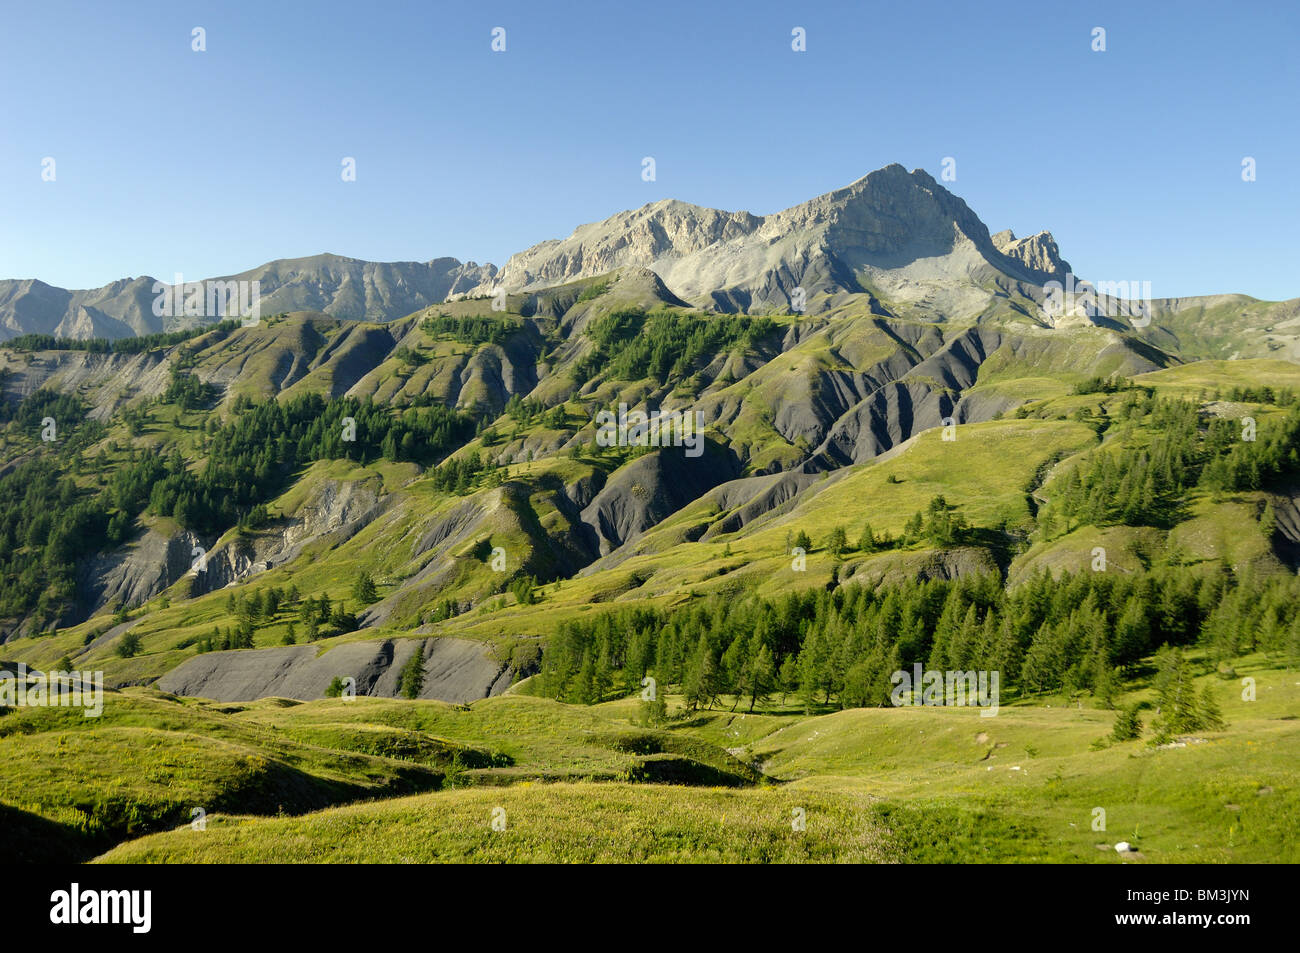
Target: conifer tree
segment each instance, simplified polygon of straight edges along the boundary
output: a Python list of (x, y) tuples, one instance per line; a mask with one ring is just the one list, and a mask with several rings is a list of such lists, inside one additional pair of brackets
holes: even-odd
[(404, 665), (399, 675), (399, 690), (403, 696), (409, 699), (414, 699), (418, 698), (423, 688), (425, 679), (423, 641), (417, 643), (416, 649)]

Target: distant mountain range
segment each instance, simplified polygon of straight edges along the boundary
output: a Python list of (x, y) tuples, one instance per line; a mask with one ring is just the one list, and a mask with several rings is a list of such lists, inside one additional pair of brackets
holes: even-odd
[[(447, 296), (490, 281), (497, 269), (444, 257), (426, 263), (414, 262), (375, 263), (329, 254), (322, 254), (305, 258), (276, 260), (238, 274), (209, 280), (259, 281), (262, 314), (310, 310), (352, 320), (387, 320), (400, 317), (444, 300)], [(76, 339), (125, 337), (176, 329), (187, 320), (155, 315), (155, 277), (124, 278), (93, 290), (70, 290), (54, 287), (36, 279), (0, 280), (0, 339), (34, 332)]]
[[(924, 172), (892, 164), (842, 188), (769, 216), (723, 211), (666, 199), (577, 228), (568, 238), (546, 241), (513, 255), (502, 268), (446, 257), (427, 262), (375, 263), (329, 254), (274, 261), (238, 274), (210, 280), (260, 281), (261, 314), (310, 311), (348, 320), (391, 321), (444, 301), (492, 295), (498, 288), (534, 296), (546, 289), (627, 270), (652, 271), (664, 299), (713, 312), (832, 314), (867, 303), (879, 313), (928, 321), (985, 321), (1016, 312), (1042, 323), (1043, 284), (1067, 279), (1071, 269), (1049, 231), (1019, 239), (1009, 230), (993, 234), (967, 205)], [(154, 277), (126, 278), (93, 290), (65, 290), (34, 279), (0, 281), (0, 340), (31, 332), (77, 339), (126, 337), (190, 326), (205, 319), (155, 316)], [(1300, 301), (1262, 302), (1241, 294), (1152, 301), (1155, 325), (1143, 335), (1165, 349), (1205, 356), (1300, 356)], [(1048, 326), (1090, 320), (1075, 312), (1045, 319)]]

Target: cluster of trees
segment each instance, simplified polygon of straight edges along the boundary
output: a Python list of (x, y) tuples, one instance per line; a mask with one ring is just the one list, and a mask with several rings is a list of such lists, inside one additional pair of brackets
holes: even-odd
[(1214, 397), (1215, 401), (1225, 399), (1232, 402), (1239, 402), (1265, 404), (1272, 404), (1282, 407), (1288, 407), (1296, 404), (1296, 394), (1292, 388), (1275, 389), (1266, 385), (1258, 388), (1234, 386), (1226, 392), (1219, 390), (1214, 391)]
[(445, 598), (435, 604), (434, 608), (425, 616), (424, 622), (435, 623), (445, 621), (460, 614), (461, 608), (458, 602), (450, 598)]
[(210, 635), (197, 641), (196, 648), (199, 653), (254, 648), (254, 626), (247, 620), (239, 620), (233, 628), (227, 626), (224, 631), (214, 626)]
[[(1282, 478), (1300, 472), (1300, 411), (1292, 411), (1279, 426), (1258, 435), (1255, 441), (1233, 440), (1224, 452), (1218, 453), (1207, 462), (1201, 473), (1201, 485), (1213, 491), (1241, 491), (1262, 489)], [(1239, 438), (1239, 425), (1235, 422), (1219, 421), (1227, 426), (1219, 428)]]
[(1193, 732), (1222, 730), (1225, 726), (1221, 710), (1208, 683), (1199, 693), (1195, 691), (1193, 667), (1178, 647), (1165, 647), (1157, 656), (1157, 673), (1154, 684), (1158, 700), (1158, 715), (1153, 724), (1158, 743), (1179, 735)]
[(377, 588), (370, 573), (366, 571), (361, 571), (353, 585), (352, 594), (354, 599), (364, 606), (374, 603), (378, 598)]
[(774, 333), (777, 325), (769, 318), (744, 316), (710, 317), (663, 312), (646, 313), (638, 308), (612, 312), (592, 324), (586, 332), (595, 345), (574, 370), (575, 381), (580, 385), (606, 369), (616, 379), (634, 380), (651, 377), (666, 384), (669, 379), (689, 376), (696, 363), (702, 356), (760, 340)]
[[(234, 417), (210, 434), (207, 459), (202, 469), (192, 471), (177, 450), (164, 459), (149, 453), (132, 457), (108, 479), (112, 504), (133, 518), (146, 506), (151, 513), (173, 517), (180, 525), (205, 535), (216, 535), (244, 519), (252, 510), (277, 494), (296, 467), (315, 460), (345, 457), (366, 463), (375, 459), (431, 461), (473, 438), (474, 418), (438, 405), (406, 409), (397, 416), (370, 401), (348, 397), (326, 400), (317, 394), (306, 394), (287, 401), (255, 404), (243, 397), (236, 401)], [(264, 521), (264, 517), (244, 522), (249, 529)]]
[[(971, 531), (964, 517), (940, 495), (931, 499), (924, 511), (915, 513), (907, 522), (902, 536), (895, 540), (888, 532), (877, 533), (869, 522), (865, 523), (854, 548), (862, 554), (871, 554), (922, 542), (944, 547), (958, 545), (966, 540)], [(852, 547), (845, 527), (835, 526), (824, 539), (824, 549), (836, 559)], [(786, 534), (786, 553), (797, 547), (808, 553), (813, 547), (813, 541), (804, 530)]]
[[(249, 648), (254, 648), (254, 633), (257, 626), (275, 622), (283, 609), (299, 601), (299, 595), (295, 585), (286, 592), (278, 587), (251, 593), (233, 592), (228, 595), (225, 606), (227, 616), (235, 620), (234, 626), (223, 629), (214, 626), (209, 635), (196, 641), (197, 650), (201, 653)], [(291, 620), (290, 624), (290, 636), (286, 642), (293, 638), (293, 624)]]
[(208, 406), (218, 397), (218, 391), (213, 385), (203, 382), (195, 375), (184, 372), (178, 365), (172, 364), (169, 383), (161, 398), (162, 402), (175, 404), (185, 410), (194, 410)]
[[(1112, 375), (1108, 377), (1097, 376), (1091, 377), (1075, 385), (1073, 389), (1073, 395), (1084, 395), (1101, 393), (1106, 394), (1115, 393), (1133, 388), (1135, 385), (1128, 379), (1118, 375)], [(1150, 393), (1149, 388), (1146, 393)]]
[(503, 469), (490, 461), (485, 462), (476, 450), (462, 458), (453, 458), (446, 461), (430, 472), (429, 479), (435, 489), (460, 495), (468, 494), (481, 484), (489, 486), (499, 486), (503, 481)]
[(298, 603), (300, 597), (295, 585), (286, 592), (277, 586), (264, 591), (259, 590), (250, 594), (235, 591), (228, 595), (226, 602), (227, 614), (242, 621), (261, 623), (274, 621), (282, 608)]
[(563, 429), (567, 419), (563, 405), (557, 405), (548, 411), (546, 405), (540, 401), (532, 398), (525, 398), (515, 393), (505, 405), (504, 413), (521, 426), (529, 426), (538, 421), (553, 429)]
[(332, 627), (331, 634), (339, 634), (357, 629), (357, 622), (355, 614), (348, 611), (345, 599), (332, 605), (327, 595), (323, 594), (316, 600), (309, 596), (303, 599), (299, 607), (298, 617), (305, 630), (305, 640), (311, 643), (326, 634), (321, 630), (326, 626)]
[(168, 348), (205, 334), (215, 332), (219, 339), (240, 326), (238, 321), (226, 320), (213, 325), (170, 332), (163, 332), (116, 339), (95, 338), (82, 340), (62, 338), (46, 334), (24, 334), (0, 343), (0, 347), (26, 351), (45, 350), (77, 350), (99, 353), (135, 354), (162, 348)]
[(516, 575), (509, 583), (508, 590), (515, 597), (518, 604), (523, 605), (534, 605), (538, 600), (537, 581), (534, 575)]
[(258, 405), (243, 395), (234, 402), (235, 419), (218, 430), (211, 447), (212, 453), (224, 456), (245, 450), (253, 440), (275, 447), (274, 459), (287, 464), (300, 464), (318, 460), (344, 457), (366, 463), (382, 458), (430, 463), (472, 439), (477, 425), (473, 416), (433, 402), (409, 405), (396, 414), (368, 398), (342, 397), (327, 400), (317, 393), (299, 395), (283, 403), (273, 400)]
[(400, 363), (411, 366), (417, 366), (422, 365), (428, 362), (429, 358), (421, 352), (404, 345), (402, 345), (394, 352), (394, 356)]
[(1300, 412), (1292, 411), (1280, 425), (1257, 435), (1256, 440), (1243, 439), (1243, 422), (1215, 417), (1202, 429), (1198, 406), (1189, 401), (1156, 399), (1133, 394), (1121, 405), (1121, 418), (1144, 423), (1154, 434), (1146, 445), (1101, 448), (1063, 476), (1045, 521), (1066, 531), (1080, 524), (1114, 524), (1168, 526), (1178, 519), (1185, 494), (1197, 485), (1219, 491), (1260, 489), (1278, 477), (1300, 470)]
[(19, 429), (39, 438), (45, 417), (54, 418), (59, 432), (70, 431), (86, 419), (86, 405), (76, 396), (42, 388), (34, 392), (17, 404), (0, 401), (0, 421), (15, 421)]
[(511, 336), (522, 330), (522, 324), (510, 319), (475, 316), (455, 317), (445, 314), (434, 316), (428, 316), (420, 323), (421, 330), (433, 336), (447, 337), (458, 342), (473, 346), (485, 343), (502, 345), (508, 341)]
[[(298, 626), (302, 625), (304, 641), (313, 642), (325, 636), (352, 631), (358, 626), (355, 614), (349, 611), (345, 599), (333, 604), (327, 595), (301, 597), (295, 585), (286, 590), (275, 587), (250, 593), (233, 592), (226, 598), (226, 614), (235, 621), (234, 626), (223, 629), (214, 626), (210, 634), (196, 642), (198, 652), (221, 651), (255, 647), (254, 635), (257, 628), (277, 623), (288, 613), (283, 644), (295, 644), (298, 640)], [(353, 594), (361, 592), (371, 596), (370, 601), (374, 601), (374, 585), (368, 574), (362, 572), (354, 583)]]
[[(960, 513), (955, 512), (955, 507), (948, 503), (943, 496), (939, 495), (931, 499), (924, 513), (915, 513), (904, 526), (903, 543), (907, 545), (921, 541), (926, 541), (938, 546), (946, 547), (955, 545), (963, 541), (969, 529), (965, 519)], [(869, 524), (864, 531), (864, 538), (873, 535)]]
[(38, 458), (23, 462), (0, 477), (0, 616), (14, 617), (33, 612), (37, 628), (44, 628), (57, 617), (62, 604), (73, 597), (75, 586), (75, 562), (83, 554), (102, 550), (111, 542), (118, 542), (127, 530), (119, 523), (111, 526), (104, 506), (78, 489), (74, 480), (50, 459)]
[[(538, 423), (547, 428), (555, 430), (564, 430), (568, 423), (568, 418), (564, 405), (560, 403), (548, 410), (543, 402), (528, 398), (522, 398), (515, 393), (504, 407), (504, 414), (513, 420), (515, 425), (509, 439), (518, 439), (524, 429)], [(485, 419), (481, 420), (479, 434), (484, 447), (489, 448), (498, 444), (503, 437), (493, 427), (488, 425)]]
[(1300, 660), (1300, 580), (1287, 576), (1240, 580), (1226, 573), (1199, 575), (1169, 572), (1122, 576), (1095, 572), (1055, 579), (1045, 573), (1007, 591), (997, 576), (906, 582), (871, 590), (858, 586), (794, 593), (770, 600), (756, 594), (709, 598), (677, 609), (629, 608), (565, 624), (547, 647), (539, 680), (541, 693), (567, 701), (591, 703), (639, 689), (642, 677), (652, 674), (661, 685), (680, 684), (690, 706), (712, 706), (724, 695), (753, 705), (772, 694), (797, 694), (808, 707), (831, 704), (847, 707), (888, 705), (893, 673), (918, 663), (940, 671), (999, 671), (1003, 691), (1091, 693), (1105, 706), (1139, 661), (1161, 646), (1211, 645), (1217, 658), (1261, 649)]

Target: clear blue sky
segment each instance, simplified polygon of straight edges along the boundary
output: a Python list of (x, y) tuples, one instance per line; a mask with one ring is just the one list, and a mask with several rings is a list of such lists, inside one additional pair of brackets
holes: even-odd
[[(19, 3), (7, 0), (0, 16), (0, 277), (36, 277), (66, 287), (93, 287), (127, 275), (207, 277), (323, 251), (376, 260), (425, 260), (444, 255), (502, 264), (510, 253), (625, 209), (666, 197), (769, 214), (895, 162), (939, 174), (943, 156), (957, 159), (956, 191), (993, 230), (1053, 231), (1076, 272), (1094, 280), (1150, 280), (1155, 297), (1238, 291), (1269, 299), (1300, 296), (1300, 8), (1294, 3), (809, 2), (437, 2)], [(342, 157), (357, 158), (357, 182), (340, 181)], [(507, 52), (490, 51), (490, 30), (507, 28)], [(641, 158), (657, 159), (657, 182), (641, 181)], [(794, 26), (807, 29), (807, 53), (789, 48)], [(1257, 159), (1257, 182), (1241, 181), (1242, 157)], [(191, 28), (206, 29), (207, 52), (191, 52)], [(1107, 29), (1107, 52), (1090, 50), (1094, 26)], [(41, 182), (41, 160), (55, 157), (57, 181)]]

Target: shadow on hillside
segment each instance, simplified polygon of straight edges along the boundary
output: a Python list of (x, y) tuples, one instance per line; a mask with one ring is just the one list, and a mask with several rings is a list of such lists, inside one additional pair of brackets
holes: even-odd
[(109, 845), (108, 840), (81, 834), (69, 827), (28, 812), (0, 803), (0, 829), (5, 833), (0, 839), (0, 863), (17, 864), (81, 863), (94, 857)]

